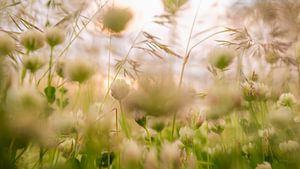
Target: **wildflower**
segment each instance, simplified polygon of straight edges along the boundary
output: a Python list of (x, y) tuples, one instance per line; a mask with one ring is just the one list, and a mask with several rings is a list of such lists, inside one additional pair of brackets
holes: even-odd
[(127, 104), (128, 108), (138, 111), (143, 112), (147, 115), (154, 116), (166, 116), (171, 114), (177, 112), (187, 104), (191, 99), (190, 95), (182, 89), (178, 89), (175, 83), (171, 83), (168, 81), (155, 81), (155, 82), (148, 80), (141, 80), (139, 83), (139, 88), (137, 91), (133, 92), (127, 100)]
[(185, 144), (188, 145), (192, 144), (195, 134), (194, 130), (186, 126), (186, 127), (181, 128), (179, 131), (180, 140)]
[(299, 150), (299, 143), (293, 140), (288, 140), (290, 141), (280, 143), (279, 146), (280, 151), (287, 153), (296, 152)]
[(152, 148), (146, 153), (146, 156), (144, 166), (145, 169), (158, 169), (159, 164), (158, 166), (157, 152), (156, 149)]
[(266, 162), (261, 163), (263, 164), (258, 164), (256, 168), (254, 169), (272, 169), (272, 165), (271, 167), (270, 163)]
[(146, 116), (139, 112), (135, 112), (134, 115), (134, 119), (138, 125), (144, 128), (145, 128), (147, 124), (147, 120)]
[(215, 49), (209, 53), (209, 63), (215, 67), (223, 71), (232, 63), (234, 56), (234, 55), (233, 51), (227, 49), (223, 49), (224, 48), (220, 49)]
[(224, 119), (219, 119), (219, 120), (212, 122), (209, 123), (209, 129), (216, 133), (220, 135), (223, 131), (225, 128), (226, 123)]
[(94, 65), (86, 59), (77, 58), (72, 60), (66, 64), (66, 72), (65, 72), (67, 76), (71, 81), (75, 81), (81, 83), (82, 83), (88, 80), (95, 72)]
[(21, 34), (21, 40), (20, 40), (22, 45), (28, 50), (26, 51), (34, 51), (38, 49), (43, 47), (44, 45), (44, 38), (43, 34), (37, 31), (33, 30), (29, 30)]
[(139, 165), (139, 161), (141, 158), (142, 152), (139, 146), (135, 141), (131, 140), (128, 140), (123, 143), (121, 149), (122, 147), (122, 154), (123, 160), (122, 164), (124, 165), (124, 168), (135, 168)]
[(9, 35), (2, 33), (0, 33), (0, 57), (3, 56), (5, 56), (11, 54), (15, 49), (15, 42)]
[(156, 117), (153, 117), (149, 119), (149, 124), (152, 129), (158, 132), (160, 132), (164, 129), (166, 124), (165, 119)]
[(68, 138), (65, 140), (60, 145), (59, 143), (58, 150), (60, 150), (61, 151), (64, 157), (69, 157), (70, 155), (74, 150), (76, 143), (75, 139), (73, 138)]
[(270, 92), (269, 88), (265, 84), (258, 82), (251, 81), (249, 82), (244, 82), (242, 85), (243, 92), (244, 96), (247, 101), (258, 100), (265, 100), (270, 96)]
[(41, 57), (35, 56), (30, 56), (32, 57), (28, 57), (24, 59), (24, 64), (25, 68), (29, 70), (32, 73), (34, 73), (42, 67), (44, 66), (45, 62), (42, 58), (41, 60)]
[(208, 106), (208, 109), (206, 117), (209, 119), (217, 119), (223, 116), (228, 114), (237, 108), (239, 108), (241, 104), (241, 96), (240, 92), (237, 87), (230, 86), (229, 84), (225, 84), (221, 83), (214, 86), (209, 90), (207, 95), (205, 99)]
[(292, 111), (289, 109), (285, 107), (281, 107), (270, 115), (270, 119), (272, 124), (280, 128), (281, 127), (283, 127), (290, 123), (292, 119)]
[(261, 137), (266, 138), (268, 138), (274, 135), (275, 133), (275, 132), (274, 128), (265, 128), (267, 129), (262, 129), (258, 131), (258, 135)]
[(173, 143), (174, 144), (168, 143), (164, 143), (162, 146), (160, 154), (160, 156), (162, 163), (162, 168), (175, 168), (180, 165), (180, 150), (177, 144)]
[(297, 101), (294, 95), (290, 93), (283, 93), (279, 98), (278, 102), (277, 100), (277, 105), (280, 106), (287, 107), (291, 107), (297, 103)]
[(187, 0), (162, 0), (165, 11), (173, 15), (175, 15), (182, 6), (187, 3)]
[(111, 93), (112, 97), (113, 97), (117, 100), (121, 100), (127, 96), (129, 92), (130, 88), (130, 87), (126, 82), (126, 81), (122, 79), (118, 79), (116, 80), (115, 80), (111, 87)]
[(127, 25), (128, 25), (128, 22), (132, 19), (133, 15), (131, 11), (127, 9), (114, 7), (109, 9), (101, 16), (101, 21), (102, 19), (104, 29), (109, 31), (110, 33), (114, 33), (118, 34), (125, 30)]
[(64, 42), (65, 38), (65, 34), (64, 30), (61, 29), (57, 27), (51, 27), (53, 28), (48, 28), (46, 31), (45, 38), (46, 36), (46, 42), (47, 42), (49, 46), (53, 48), (53, 47), (58, 45)]

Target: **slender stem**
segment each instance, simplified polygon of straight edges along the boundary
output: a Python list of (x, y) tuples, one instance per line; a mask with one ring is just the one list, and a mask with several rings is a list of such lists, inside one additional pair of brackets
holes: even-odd
[(24, 60), (28, 58), (29, 56), (30, 51), (28, 49), (23, 57), (23, 65), (21, 75), (21, 85), (23, 85), (26, 74), (27, 73), (26, 68), (24, 64)]
[(152, 142), (150, 133), (147, 127), (145, 126), (144, 128), (147, 134), (149, 141), (150, 145), (152, 145)]
[(55, 48), (51, 47), (50, 52), (49, 67), (48, 71), (49, 69), (48, 76), (48, 87), (52, 86), (51, 85), (51, 74), (53, 62), (53, 49)]
[(176, 119), (177, 113), (174, 113), (172, 123), (172, 128), (171, 139), (173, 140), (174, 139), (174, 135), (176, 124)]
[(108, 70), (107, 85), (107, 89), (111, 88), (110, 87), (110, 73), (111, 59), (111, 47), (112, 37), (110, 33), (109, 38), (109, 47), (108, 51), (109, 49), (108, 60)]

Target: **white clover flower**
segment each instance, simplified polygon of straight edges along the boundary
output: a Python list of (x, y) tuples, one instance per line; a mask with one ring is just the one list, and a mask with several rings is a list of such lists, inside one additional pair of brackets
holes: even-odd
[(268, 86), (262, 83), (256, 82), (253, 85), (253, 87), (255, 94), (258, 98), (263, 99), (268, 98), (270, 95), (270, 90)]
[(188, 144), (193, 142), (194, 137), (195, 133), (194, 130), (189, 127), (186, 126), (184, 127), (179, 130), (180, 140), (184, 143)]
[(43, 34), (35, 30), (29, 30), (21, 34), (21, 38), (20, 40), (22, 45), (29, 51), (34, 51), (38, 49), (43, 47), (44, 45), (44, 38)]
[(265, 128), (267, 129), (262, 129), (258, 131), (258, 135), (261, 137), (266, 138), (273, 136), (275, 133), (275, 132), (274, 128)]
[(139, 163), (139, 161), (141, 158), (142, 153), (141, 149), (137, 143), (135, 141), (131, 140), (128, 140), (124, 141), (121, 148), (122, 150), (122, 156), (123, 164), (129, 168), (135, 166)]
[(66, 68), (65, 72), (67, 76), (70, 80), (82, 83), (86, 81), (92, 77), (95, 72), (95, 65), (86, 59), (80, 58), (76, 58), (66, 63)]
[(162, 146), (160, 154), (160, 157), (162, 162), (162, 166), (164, 166), (164, 168), (168, 168), (172, 167), (172, 168), (177, 164), (179, 164), (180, 158), (180, 150), (177, 144), (173, 143), (174, 144), (168, 143), (164, 143)]
[(2, 33), (0, 33), (0, 57), (3, 56), (5, 56), (11, 54), (15, 49), (16, 45), (14, 39), (12, 39), (9, 35)]
[(291, 107), (297, 103), (297, 101), (294, 95), (290, 93), (283, 93), (279, 98), (278, 102), (277, 100), (277, 105), (280, 106), (287, 107)]
[(254, 169), (272, 169), (272, 165), (271, 167), (270, 163), (266, 162), (261, 163), (263, 164), (258, 164), (256, 168)]
[(279, 149), (283, 152), (289, 153), (292, 152), (297, 152), (295, 151), (299, 150), (299, 143), (293, 140), (288, 140), (290, 141), (280, 143), (279, 145)]
[(53, 47), (58, 45), (64, 42), (65, 38), (65, 31), (60, 28), (56, 27), (51, 27), (53, 28), (48, 28), (46, 31), (45, 35), (46, 39), (46, 41), (50, 47)]

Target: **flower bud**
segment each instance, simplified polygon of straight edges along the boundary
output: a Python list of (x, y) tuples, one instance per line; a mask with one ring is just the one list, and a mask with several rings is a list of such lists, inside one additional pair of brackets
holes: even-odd
[(50, 47), (53, 47), (58, 45), (64, 42), (65, 38), (65, 34), (64, 30), (61, 29), (57, 27), (51, 27), (53, 28), (48, 28), (46, 31), (45, 38), (46, 36), (46, 41)]
[(126, 81), (122, 79), (118, 79), (116, 80), (115, 80), (111, 87), (111, 93), (112, 97), (113, 97), (117, 100), (121, 100), (127, 96), (129, 92), (130, 88), (130, 87), (126, 82)]
[(15, 49), (15, 42), (9, 35), (2, 33), (0, 33), (0, 57), (3, 56), (5, 56), (11, 54)]
[(44, 38), (43, 34), (37, 31), (33, 30), (29, 30), (21, 34), (21, 40), (20, 40), (22, 45), (29, 51), (34, 51), (38, 49), (43, 47), (44, 45)]

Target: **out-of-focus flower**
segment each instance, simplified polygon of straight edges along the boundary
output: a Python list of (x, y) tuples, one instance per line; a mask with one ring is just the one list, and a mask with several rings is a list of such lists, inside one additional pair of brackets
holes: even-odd
[(154, 130), (157, 132), (161, 132), (165, 127), (166, 123), (166, 119), (165, 118), (157, 117), (151, 117), (153, 118), (149, 118), (148, 123), (149, 121), (149, 126)]
[(50, 47), (53, 47), (58, 45), (64, 42), (65, 38), (65, 34), (64, 30), (60, 29), (62, 28), (56, 27), (51, 27), (46, 30), (45, 37), (46, 37), (46, 41)]
[(297, 152), (299, 149), (299, 143), (293, 140), (288, 140), (290, 141), (280, 143), (279, 146), (280, 151), (285, 152), (283, 153), (288, 153)]
[(15, 42), (9, 35), (2, 33), (0, 33), (0, 57), (3, 56), (9, 55), (10, 54), (14, 51), (16, 46)]
[(188, 2), (188, 0), (162, 0), (165, 11), (173, 15), (175, 15), (180, 9), (180, 8)]
[(252, 152), (254, 148), (254, 146), (251, 142), (242, 146), (242, 151), (246, 154), (250, 154), (250, 152)]
[(180, 139), (182, 142), (183, 143), (187, 145), (188, 145), (192, 144), (195, 134), (194, 130), (186, 126), (187, 127), (180, 128), (179, 133)]
[(211, 65), (223, 71), (224, 70), (231, 64), (235, 56), (235, 53), (232, 51), (228, 49), (224, 48), (218, 48), (211, 51), (208, 56), (208, 60)]
[(160, 158), (162, 163), (162, 168), (171, 169), (173, 168), (177, 168), (180, 164), (180, 150), (177, 144), (173, 143), (174, 144), (168, 143), (164, 143), (162, 146), (160, 154)]
[(258, 131), (258, 135), (261, 137), (266, 138), (272, 137), (275, 133), (275, 132), (274, 128), (265, 128), (267, 129), (262, 129)]
[(224, 119), (219, 119), (219, 120), (211, 122), (209, 122), (208, 126), (210, 130), (211, 130), (216, 133), (220, 135), (223, 131), (225, 128), (226, 123)]
[(23, 60), (25, 68), (29, 70), (32, 73), (34, 73), (45, 65), (45, 60), (40, 57), (36, 56), (30, 56), (32, 57), (28, 57), (24, 58), (24, 62)]
[(140, 163), (142, 153), (141, 149), (137, 143), (135, 141), (131, 140), (127, 140), (121, 145), (122, 153), (122, 164), (124, 168), (135, 168), (139, 166), (140, 165), (139, 161)]
[(80, 58), (76, 58), (66, 63), (66, 72), (65, 72), (67, 76), (71, 81), (75, 81), (81, 83), (82, 83), (90, 79), (95, 72), (95, 65), (93, 64), (89, 61), (85, 59)]
[(279, 100), (277, 102), (278, 106), (289, 107), (291, 107), (297, 103), (297, 101), (294, 95), (290, 93), (283, 93), (279, 98)]
[(150, 151), (146, 153), (146, 156), (144, 166), (145, 169), (157, 169), (159, 168), (157, 156), (157, 152), (156, 149), (152, 148), (149, 150)]
[(68, 138), (65, 140), (60, 144), (59, 143), (58, 149), (62, 152), (63, 156), (67, 158), (70, 157), (71, 153), (74, 152), (74, 147), (75, 149), (76, 142), (74, 138)]
[(235, 84), (230, 85), (228, 84), (221, 83), (213, 86), (211, 88), (208, 92), (206, 97), (206, 101), (208, 108), (208, 110), (206, 116), (209, 119), (216, 119), (220, 118), (225, 115), (227, 115), (237, 108), (239, 108), (241, 104), (242, 96), (241, 98), (241, 93), (238, 86), (234, 87)]
[(122, 79), (118, 79), (114, 81), (111, 87), (111, 93), (112, 97), (116, 98), (115, 99), (120, 101), (121, 100), (127, 96), (129, 92), (130, 88), (130, 87), (126, 82), (126, 81)]
[(258, 100), (266, 100), (270, 95), (270, 89), (265, 84), (258, 82), (251, 81), (247, 82), (244, 82), (242, 85), (243, 92), (244, 96), (247, 101)]
[(134, 92), (130, 95), (127, 100), (127, 104), (128, 108), (138, 111), (143, 112), (147, 115), (154, 116), (166, 116), (177, 112), (188, 104), (192, 100), (190, 95), (186, 91), (182, 89), (178, 89), (176, 85), (168, 80), (162, 81), (156, 80), (158, 81), (152, 81), (148, 79), (140, 81), (138, 90)]
[(43, 47), (44, 45), (44, 38), (43, 34), (35, 30), (29, 30), (21, 34), (21, 38), (20, 41), (23, 46), (29, 51), (34, 51)]
[(261, 163), (263, 164), (258, 164), (256, 168), (254, 169), (272, 169), (272, 165), (271, 167), (270, 163), (266, 162)]
[(114, 7), (115, 8), (111, 8), (107, 9), (101, 16), (100, 19), (101, 20), (103, 25), (103, 29), (113, 34), (118, 34), (124, 31), (126, 28), (129, 22), (133, 17), (133, 16), (132, 12), (128, 9), (124, 8)]
[(291, 109), (289, 109), (285, 107), (283, 107), (279, 108), (279, 109), (275, 111), (270, 114), (270, 120), (272, 124), (280, 128), (285, 126), (291, 122), (293, 117), (292, 114), (292, 113)]

